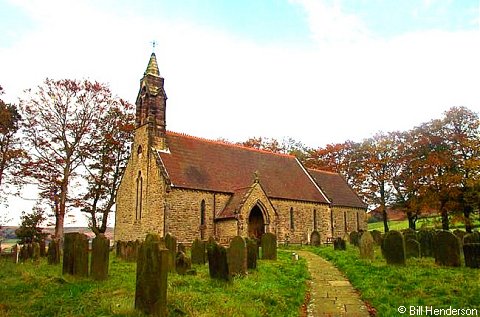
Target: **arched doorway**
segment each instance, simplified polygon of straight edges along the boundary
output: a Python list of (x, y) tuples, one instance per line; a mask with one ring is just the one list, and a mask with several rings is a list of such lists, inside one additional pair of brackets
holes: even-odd
[(255, 205), (252, 209), (249, 216), (248, 221), (248, 236), (251, 237), (255, 238), (260, 239), (261, 237), (265, 232), (265, 223), (262, 211), (258, 205)]

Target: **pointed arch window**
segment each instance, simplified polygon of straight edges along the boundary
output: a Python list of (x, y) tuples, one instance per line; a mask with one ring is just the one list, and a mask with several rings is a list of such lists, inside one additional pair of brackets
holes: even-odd
[(200, 210), (200, 225), (203, 226), (206, 224), (206, 205), (205, 200), (203, 200), (201, 201)]
[(143, 179), (141, 173), (141, 171), (139, 171), (138, 174), (136, 181), (136, 219), (137, 221), (141, 219), (142, 215), (142, 199), (143, 193), (142, 195), (143, 187)]
[(292, 206), (290, 209), (290, 229), (293, 230), (295, 229), (294, 222), (294, 211)]

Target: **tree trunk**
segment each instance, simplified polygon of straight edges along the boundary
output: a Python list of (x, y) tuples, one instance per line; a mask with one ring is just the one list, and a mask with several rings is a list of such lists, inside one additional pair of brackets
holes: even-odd
[(408, 210), (407, 215), (409, 226), (409, 228), (413, 230), (416, 230), (416, 227), (417, 215), (410, 211), (409, 212)]
[(471, 206), (465, 206), (463, 210), (464, 215), (464, 219), (465, 229), (467, 233), (472, 233), (473, 231), (472, 223), (470, 217), (470, 215), (472, 210)]
[(385, 233), (389, 231), (388, 221), (388, 217), (387, 213), (386, 206), (382, 206), (382, 213), (383, 217), (384, 231)]
[(449, 225), (448, 212), (445, 207), (445, 204), (442, 203), (441, 206), (441, 210), (442, 228), (444, 230), (449, 230)]

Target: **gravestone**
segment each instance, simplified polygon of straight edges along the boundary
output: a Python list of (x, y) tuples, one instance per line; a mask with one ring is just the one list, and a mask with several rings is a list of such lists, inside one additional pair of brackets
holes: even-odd
[(350, 244), (351, 244), (358, 247), (359, 246), (360, 234), (359, 232), (353, 231), (350, 234)]
[(256, 269), (257, 265), (258, 253), (258, 245), (256, 240), (247, 238), (246, 240), (247, 250), (247, 269)]
[(184, 275), (191, 270), (191, 265), (192, 263), (190, 259), (186, 255), (183, 251), (178, 251), (176, 255), (176, 262), (175, 266), (177, 274), (182, 275)]
[(26, 244), (27, 255), (26, 259), (32, 259), (33, 257), (33, 247), (32, 243), (27, 243), (29, 244)]
[(166, 248), (169, 250), (168, 263), (169, 261), (170, 272), (175, 272), (175, 259), (177, 251), (177, 242), (176, 238), (169, 233), (167, 233), (167, 234), (164, 238)]
[(463, 250), (465, 262), (465, 266), (467, 267), (474, 268), (480, 268), (480, 243), (467, 243), (463, 245)]
[(416, 240), (409, 238), (405, 241), (406, 253), (407, 260), (409, 258), (415, 257), (413, 258), (419, 258), (420, 256), (420, 243)]
[(104, 280), (108, 278), (109, 263), (109, 259), (110, 249), (109, 251), (110, 244), (110, 240), (106, 238), (102, 233), (93, 239), (92, 244), (92, 250), (90, 271), (91, 277), (95, 280)]
[(49, 244), (48, 248), (47, 257), (47, 263), (51, 265), (59, 264), (60, 262), (60, 251), (59, 244), (58, 240), (53, 239)]
[(376, 244), (376, 245), (380, 246), (382, 244), (383, 236), (382, 238), (382, 233), (378, 230), (372, 230), (370, 232)]
[(420, 229), (417, 235), (418, 239), (418, 241), (420, 244), (420, 248), (421, 256), (424, 257), (434, 257), (434, 242), (435, 232), (432, 230), (424, 229)]
[(29, 256), (27, 248), (27, 244), (26, 246), (25, 244), (21, 246), (20, 251), (20, 255), (19, 257), (21, 262), (26, 262), (28, 260)]
[(442, 231), (437, 232), (435, 236), (435, 263), (439, 265), (457, 267), (461, 265), (460, 252), (460, 242), (456, 235), (455, 235), (449, 231)]
[(32, 258), (34, 262), (38, 263), (40, 259), (40, 244), (37, 242), (33, 242), (32, 245)]
[(476, 231), (470, 234), (466, 234), (463, 238), (463, 244), (476, 243), (480, 243), (480, 236), (479, 232)]
[(123, 259), (128, 262), (136, 262), (137, 258), (138, 250), (140, 243), (137, 241), (129, 241), (125, 243), (122, 256)]
[(336, 237), (333, 242), (334, 250), (346, 251), (346, 240), (343, 239), (339, 237)]
[(63, 265), (62, 274), (68, 274), (83, 277), (88, 277), (88, 261), (89, 257), (88, 248), (88, 239), (86, 235), (76, 232), (66, 233), (64, 236)]
[(455, 229), (453, 232), (453, 233), (459, 240), (461, 244), (462, 247), (463, 244), (463, 240), (464, 236), (468, 233), (459, 229)]
[(405, 241), (409, 240), (407, 239), (417, 240), (417, 235), (416, 231), (410, 228), (409, 228), (402, 230), (402, 233)]
[(182, 252), (186, 254), (186, 248), (183, 243), (179, 243), (177, 246), (177, 255), (178, 253), (178, 252)]
[(122, 241), (116, 241), (115, 244), (116, 253), (116, 257), (123, 259), (124, 253), (124, 247), (125, 249), (124, 242)]
[(228, 268), (230, 276), (245, 276), (247, 273), (247, 250), (245, 240), (239, 236), (235, 236), (230, 243), (230, 246), (227, 250), (227, 258)]
[(391, 230), (384, 235), (384, 239), (382, 245), (382, 253), (386, 260), (387, 264), (394, 265), (405, 265), (406, 261), (406, 257), (405, 242), (403, 236), (401, 232), (395, 230)]
[(370, 260), (374, 258), (374, 246), (375, 242), (370, 232), (367, 231), (362, 234), (360, 239), (359, 242), (360, 258), (365, 259), (370, 259)]
[(276, 236), (272, 233), (266, 233), (262, 235), (261, 240), (262, 255), (262, 259), (267, 260), (276, 260), (277, 258), (277, 245)]
[(145, 314), (163, 317), (167, 316), (167, 278), (169, 269), (168, 258), (169, 251), (161, 246), (159, 235), (148, 234), (144, 242), (140, 244), (138, 251), (137, 258), (136, 284), (135, 299), (135, 308)]
[(320, 246), (320, 233), (318, 231), (314, 230), (311, 234), (310, 238), (310, 242), (312, 246)]
[(20, 245), (16, 244), (12, 247), (12, 255), (13, 261), (14, 263), (18, 263), (19, 257), (19, 246)]
[(199, 264), (204, 265), (206, 262), (206, 250), (205, 243), (199, 239), (195, 239), (192, 245), (191, 252), (191, 260), (192, 264)]
[(207, 251), (209, 267), (209, 273), (211, 278), (219, 279), (229, 281), (230, 277), (228, 268), (227, 255), (227, 251), (225, 247), (219, 245), (214, 241), (210, 241), (207, 245)]
[(41, 239), (39, 243), (40, 249), (40, 257), (45, 257), (46, 255), (46, 244), (45, 239)]

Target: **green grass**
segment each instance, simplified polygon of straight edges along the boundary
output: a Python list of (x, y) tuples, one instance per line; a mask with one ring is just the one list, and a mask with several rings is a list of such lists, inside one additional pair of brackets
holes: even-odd
[[(423, 227), (428, 228), (435, 228), (440, 229), (442, 228), (441, 219), (438, 215), (433, 217), (426, 217), (418, 219), (416, 226), (417, 230)], [(409, 228), (408, 220), (400, 220), (398, 221), (388, 221), (389, 229), (392, 230), (400, 230)], [(380, 222), (368, 223), (368, 230), (378, 230), (384, 233), (384, 226), (382, 221), (378, 221)], [(465, 225), (460, 221), (452, 218), (450, 221), (450, 229), (458, 229), (465, 230)], [(480, 219), (472, 219), (474, 228), (480, 228)]]
[(477, 308), (480, 312), (480, 270), (463, 267), (459, 268), (451, 268), (436, 266), (433, 258), (407, 259), (407, 266), (388, 266), (382, 257), (379, 248), (375, 249), (376, 257), (373, 261), (359, 259), (359, 253), (358, 248), (348, 245), (347, 251), (334, 251), (332, 246), (315, 248), (311, 246), (307, 249), (330, 261), (348, 277), (354, 287), (360, 291), (363, 300), (368, 302), (377, 309), (378, 316), (398, 316), (397, 307), (402, 306), (432, 306), (436, 308)]
[[(6, 260), (0, 260), (0, 316), (144, 316), (134, 310), (135, 278), (135, 264), (118, 260), (112, 255), (109, 280), (102, 282), (96, 282), (89, 279), (79, 279), (61, 274), (61, 265), (49, 266), (44, 259), (38, 264), (29, 263), (16, 265)], [(230, 283), (210, 279), (208, 275), (208, 266), (196, 266), (197, 276), (181, 276), (171, 273), (168, 278), (168, 316), (298, 316), (299, 310), (304, 301), (308, 272), (304, 261), (292, 262), (287, 252), (279, 252), (279, 261), (259, 261), (257, 270), (252, 270), (246, 278), (236, 278)]]

